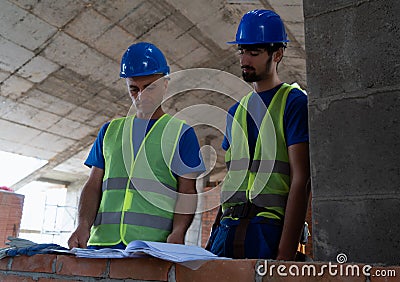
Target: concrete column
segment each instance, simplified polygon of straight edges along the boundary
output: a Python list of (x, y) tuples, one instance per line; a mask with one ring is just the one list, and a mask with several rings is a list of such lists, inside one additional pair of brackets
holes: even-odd
[(346, 254), (348, 262), (399, 264), (400, 260), (400, 63), (400, 0), (352, 0), (330, 1), (303, 0), (304, 5), (307, 63), (307, 80), (309, 97), (310, 123), (310, 140), (312, 171), (312, 181), (313, 243), (315, 260), (336, 261), (336, 256), (341, 253)]
[(78, 210), (78, 205), (81, 192), (83, 186), (87, 179), (82, 179), (68, 185), (65, 203), (63, 222), (63, 230), (70, 230), (70, 233), (62, 233), (60, 241), (63, 242), (63, 245), (67, 246), (67, 242), (71, 234), (75, 229), (77, 224)]
[[(192, 223), (187, 232), (185, 239), (185, 244), (190, 245), (194, 245), (201, 246), (202, 242), (202, 212), (204, 204), (204, 199), (201, 195), (203, 192), (210, 178), (209, 173), (201, 178), (200, 176), (196, 181), (196, 189), (198, 194), (200, 195), (198, 199), (197, 207), (197, 211), (194, 218)], [(210, 162), (211, 164), (210, 158), (211, 158), (209, 150), (202, 150), (202, 154), (203, 160), (208, 172), (210, 169)], [(200, 145), (201, 147), (210, 145), (210, 141), (208, 137), (207, 137), (200, 141)]]

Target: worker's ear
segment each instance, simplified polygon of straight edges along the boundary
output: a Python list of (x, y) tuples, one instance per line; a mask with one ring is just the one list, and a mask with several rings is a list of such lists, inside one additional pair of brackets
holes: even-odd
[(276, 51), (273, 53), (273, 58), (274, 62), (278, 62), (277, 63), (281, 61), (283, 57), (283, 47), (280, 48)]

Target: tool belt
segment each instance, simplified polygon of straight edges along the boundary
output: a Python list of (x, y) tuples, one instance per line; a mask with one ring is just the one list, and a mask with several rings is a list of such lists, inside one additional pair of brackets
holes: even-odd
[[(276, 215), (281, 219), (274, 219), (266, 218), (259, 223), (267, 223), (271, 224), (283, 225), (283, 221), (284, 219), (281, 214), (278, 213), (274, 210), (262, 207), (259, 207), (249, 202), (227, 208), (223, 213), (220, 205), (218, 213), (212, 226), (212, 230), (214, 230), (220, 225), (220, 221), (225, 217), (229, 217), (236, 218), (240, 219), (236, 229), (233, 244), (233, 258), (239, 259), (240, 258), (245, 258), (245, 251), (244, 247), (247, 229), (249, 223), (258, 213), (263, 212), (268, 212)], [(306, 244), (309, 235), (308, 228), (308, 224), (305, 222), (301, 237), (300, 244)], [(296, 261), (305, 261), (306, 256), (298, 251), (296, 254)], [(206, 250), (210, 250), (212, 242), (209, 240), (206, 245)]]
[(225, 217), (229, 217), (243, 219), (250, 219), (254, 217), (259, 213), (264, 212), (268, 212), (278, 216), (279, 219), (283, 221), (282, 215), (275, 211), (276, 210), (269, 209), (262, 207), (257, 206), (254, 204), (250, 202), (246, 202), (246, 203), (230, 207), (225, 210), (222, 214), (221, 219)]
[[(262, 207), (257, 206), (250, 202), (246, 202), (246, 203), (230, 207), (225, 210), (220, 218), (221, 220), (225, 217), (239, 218), (239, 223), (236, 228), (233, 244), (233, 257), (238, 259), (245, 258), (245, 241), (247, 229), (251, 219), (255, 217), (258, 213), (263, 212), (269, 212), (277, 215), (280, 219), (275, 220), (273, 219), (265, 218), (265, 223), (272, 223), (280, 225), (283, 225), (283, 220), (282, 215), (273, 210)], [(263, 221), (260, 222), (263, 223)]]

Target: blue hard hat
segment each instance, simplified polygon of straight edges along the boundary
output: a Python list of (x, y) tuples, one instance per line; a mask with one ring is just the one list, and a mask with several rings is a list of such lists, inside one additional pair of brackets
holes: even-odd
[(226, 42), (229, 44), (253, 44), (276, 43), (284, 43), (289, 42), (285, 29), (284, 25), (279, 15), (274, 12), (270, 10), (253, 10), (246, 13), (242, 18), (237, 30), (236, 37), (236, 41)]
[(120, 77), (123, 78), (131, 77), (144, 76), (155, 74), (162, 74), (166, 75), (169, 74), (170, 70), (165, 57), (161, 51), (153, 44), (146, 42), (141, 42), (132, 45), (127, 49), (122, 57), (120, 68)]

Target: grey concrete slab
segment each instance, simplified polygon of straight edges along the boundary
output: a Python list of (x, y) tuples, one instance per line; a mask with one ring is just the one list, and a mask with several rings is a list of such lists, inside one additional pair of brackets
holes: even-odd
[(11, 110), (2, 116), (3, 119), (16, 123), (26, 125), (33, 128), (40, 130), (46, 130), (57, 122), (61, 118), (54, 114), (45, 111), (41, 111), (31, 106), (21, 103), (19, 103)]
[(81, 151), (77, 154), (73, 156), (61, 164), (55, 167), (54, 170), (73, 174), (83, 175), (88, 176), (90, 172), (90, 168), (84, 165), (84, 163), (91, 148), (91, 146), (90, 146), (85, 149)]
[[(313, 200), (313, 211), (314, 221), (312, 237), (314, 247), (313, 252), (315, 257), (322, 261), (332, 261), (336, 262), (336, 256), (341, 253), (347, 255), (347, 262), (370, 263), (383, 263), (387, 265), (396, 265), (399, 263), (400, 251), (400, 241), (398, 240), (400, 232), (400, 226), (394, 223), (393, 218), (400, 218), (400, 198), (396, 195), (385, 194), (379, 197), (372, 197), (342, 198), (334, 200)], [(380, 186), (375, 188), (379, 190)]]
[[(326, 197), (344, 195), (383, 194), (393, 191), (399, 176), (398, 163), (398, 155), (393, 153), (400, 150), (400, 98), (400, 91), (394, 91), (383, 94), (377, 93), (364, 98), (345, 98), (331, 102), (325, 110), (318, 109), (319, 104), (310, 106), (310, 140), (312, 151), (311, 155), (313, 168), (317, 178), (315, 197)], [(339, 190), (333, 187), (341, 187)]]
[(19, 148), (19, 149), (14, 152), (26, 156), (36, 158), (43, 160), (50, 160), (57, 156), (57, 152), (52, 151), (48, 149), (44, 149), (24, 144), (24, 145)]
[(15, 100), (19, 98), (33, 86), (33, 83), (27, 80), (16, 75), (12, 75), (3, 82), (0, 86), (0, 92), (2, 96), (8, 97)]
[(100, 52), (115, 60), (118, 64), (121, 59), (123, 54), (129, 46), (135, 43), (136, 38), (122, 28), (118, 26), (113, 26), (105, 31), (104, 33), (97, 38), (93, 44), (94, 47)]
[(4, 80), (6, 80), (11, 74), (10, 72), (4, 71), (0, 71), (0, 83), (4, 82)]
[(34, 53), (0, 36), (0, 67), (1, 69), (9, 72), (13, 72), (34, 57)]
[(74, 108), (78, 107), (76, 105), (63, 100), (59, 98), (45, 93), (36, 89), (31, 90), (33, 91), (29, 91), (22, 101), (25, 104), (30, 105), (36, 108), (53, 113), (60, 116), (63, 116), (71, 112)]
[[(16, 141), (11, 141), (6, 137), (2, 137), (8, 139), (2, 139), (0, 136), (0, 150), (3, 151), (11, 153), (19, 153), (19, 150), (25, 145), (18, 143), (14, 142)], [(0, 125), (2, 124), (0, 119)]]
[(66, 118), (62, 118), (53, 125), (48, 129), (49, 132), (69, 138), (76, 140), (82, 139), (84, 137), (90, 134), (95, 130), (91, 127), (82, 123), (71, 120)]
[(57, 153), (64, 151), (69, 147), (75, 142), (73, 139), (67, 138), (46, 132), (42, 132), (42, 133), (31, 140), (31, 144), (30, 145), (37, 148), (51, 151)]
[[(192, 68), (200, 66), (204, 63), (208, 61), (209, 51), (205, 48), (201, 46), (194, 49), (190, 51), (191, 52), (185, 54), (184, 56), (179, 59), (178, 59), (176, 63), (184, 69)], [(175, 68), (174, 71), (178, 71)]]
[(13, 4), (7, 1), (1, 1), (0, 8), (2, 11), (2, 17), (0, 17), (0, 25), (2, 28), (2, 36), (19, 45), (33, 51), (43, 45), (57, 30), (56, 28), (50, 25), (34, 15), (33, 15)]
[(31, 10), (36, 2), (38, 2), (35, 0), (7, 0), (12, 3), (13, 3), (19, 7), (26, 10)]
[[(361, 6), (353, 1), (338, 1), (344, 3), (353, 2), (345, 9), (337, 9), (317, 17), (310, 17), (306, 25), (310, 44), (319, 44), (314, 46), (310, 45), (308, 55), (308, 70), (315, 75), (310, 77), (308, 83), (314, 85), (313, 97), (325, 97), (334, 95), (338, 93), (346, 93), (355, 91), (360, 88), (378, 88), (390, 84), (400, 76), (400, 60), (396, 55), (400, 41), (398, 34), (400, 23), (389, 19), (396, 19), (400, 11), (399, 1), (386, 1), (384, 5), (378, 1), (365, 1)], [(330, 5), (320, 8), (325, 11)], [(375, 71), (378, 66), (382, 71)], [(375, 56), (383, 50), (380, 56)]]
[(64, 29), (65, 32), (71, 36), (83, 42), (89, 43), (92, 47), (96, 40), (106, 31), (110, 29), (113, 24), (110, 20), (90, 7), (86, 9), (76, 17), (72, 21), (68, 23)]
[[(113, 82), (109, 83), (106, 82), (104, 85), (105, 86), (109, 89), (106, 89), (111, 92), (112, 96), (116, 99), (126, 98), (127, 96), (127, 87), (125, 79), (119, 77), (119, 67), (118, 69), (115, 73), (111, 73), (112, 77), (116, 78), (115, 79)], [(100, 92), (105, 89), (101, 89), (99, 92), (100, 94)]]
[(102, 54), (91, 48), (88, 48), (85, 50), (75, 58), (68, 63), (69, 68), (79, 74), (83, 76), (89, 77), (93, 77), (93, 81), (102, 80), (106, 80), (111, 79), (113, 82), (118, 76), (113, 77), (107, 74), (114, 70), (115, 74), (119, 69), (119, 65), (113, 61)]
[(66, 118), (76, 121), (78, 121), (86, 123), (91, 120), (93, 119), (93, 118), (96, 114), (96, 112), (85, 108), (83, 107), (75, 107), (67, 116), (66, 114)]
[(87, 45), (68, 35), (60, 31), (53, 39), (48, 46), (43, 52), (43, 56), (57, 63), (62, 66), (65, 66), (69, 68), (76, 66), (70, 62), (76, 62), (76, 60), (86, 49), (90, 48)]
[(49, 75), (53, 72), (59, 70), (60, 66), (45, 58), (41, 56), (36, 56), (20, 69), (17, 71), (18, 75), (27, 79), (32, 82), (37, 83), (41, 82), (42, 81)]
[(118, 22), (125, 18), (129, 14), (131, 13), (141, 5), (147, 1), (141, 0), (130, 1), (122, 0), (116, 0), (112, 1), (104, 0), (94, 1), (93, 5), (94, 9), (95, 9), (110, 19), (114, 22)]
[(101, 128), (99, 127), (105, 123), (105, 122), (110, 121), (110, 117), (107, 116), (102, 114), (97, 113), (96, 115), (91, 118), (91, 119), (86, 121), (86, 124), (95, 128)]
[(90, 77), (91, 80), (98, 82), (106, 86), (112, 85), (115, 81), (119, 80), (119, 75), (120, 65), (111, 59), (98, 52), (94, 50), (87, 50), (77, 59), (80, 60), (80, 65), (77, 64), (77, 68), (71, 68), (79, 73), (79, 74)]
[(51, 0), (43, 0), (41, 1), (33, 1), (31, 11), (40, 18), (52, 25), (59, 28), (63, 27), (63, 26), (78, 14), (79, 14), (82, 9), (84, 9), (87, 4), (82, 1), (76, 0), (53, 1)]
[(120, 79), (116, 81), (114, 87), (116, 88), (120, 88), (120, 90), (119, 91), (105, 87), (96, 93), (96, 96), (106, 99), (106, 100), (114, 102), (122, 100), (123, 101), (127, 101), (127, 103), (132, 103), (130, 97), (129, 98), (128, 88), (126, 84), (125, 79), (121, 78)]
[[(136, 37), (139, 38), (153, 29), (160, 23), (172, 14), (168, 11), (160, 11), (156, 9), (149, 1), (143, 1), (134, 9), (130, 11), (130, 13), (125, 16), (119, 24), (120, 26)], [(167, 38), (168, 36), (164, 33), (162, 37)], [(169, 32), (175, 32), (174, 29), (170, 29)]]
[[(2, 139), (7, 141), (12, 142), (13, 146), (10, 148), (19, 146), (25, 143), (30, 143), (28, 142), (41, 133), (41, 131), (40, 130), (21, 125), (17, 124), (14, 122), (2, 119), (0, 119), (1, 137)], [(11, 151), (9, 150), (4, 150), (7, 151)]]
[(3, 97), (5, 96), (0, 96), (0, 117), (1, 117), (6, 114), (12, 110), (17, 106), (17, 102), (9, 98)]
[(330, 1), (324, 5), (319, 5), (321, 4), (317, 1), (313, 0), (306, 0), (308, 1), (303, 1), (304, 11), (304, 16), (306, 17), (310, 17), (336, 11), (341, 9), (350, 7), (354, 7), (357, 5), (363, 4), (368, 1), (355, 2), (354, 0), (340, 0)]

